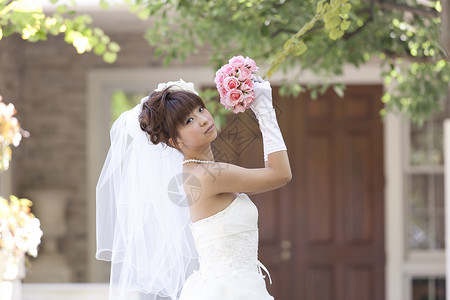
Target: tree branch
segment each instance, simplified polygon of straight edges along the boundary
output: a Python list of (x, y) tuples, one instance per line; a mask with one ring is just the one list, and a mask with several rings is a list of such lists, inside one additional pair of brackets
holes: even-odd
[(272, 33), (271, 37), (273, 38), (279, 34), (284, 33), (292, 34), (296, 34), (298, 32), (297, 30), (281, 28), (277, 30), (273, 33)]
[(352, 32), (346, 32), (342, 38), (342, 39), (347, 40), (351, 39), (351, 38), (357, 34), (364, 28), (368, 25), (367, 24), (373, 21), (373, 8), (372, 4), (374, 0), (371, 0), (371, 3), (370, 8), (366, 9), (363, 9), (355, 13), (358, 15), (367, 12), (369, 13), (369, 17), (365, 20), (364, 24)]
[(350, 39), (357, 34), (364, 28), (365, 28), (368, 23), (372, 21), (372, 17), (371, 17), (365, 21), (363, 25), (356, 29), (355, 31), (351, 32), (347, 32), (343, 35), (342, 39), (344, 40), (348, 40)]

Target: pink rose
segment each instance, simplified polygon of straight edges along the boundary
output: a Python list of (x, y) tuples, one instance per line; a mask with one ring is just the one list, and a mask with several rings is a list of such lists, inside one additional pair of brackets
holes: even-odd
[(222, 66), (218, 71), (222, 72), (225, 76), (235, 76), (236, 74), (236, 68), (229, 64), (225, 64), (227, 65)]
[(239, 55), (240, 56), (235, 56), (230, 59), (229, 62), (233, 67), (238, 68), (242, 67), (243, 66), (245, 62), (245, 58), (243, 56)]
[(221, 99), (224, 98), (225, 98), (226, 94), (227, 94), (227, 90), (222, 86), (220, 87), (218, 87), (219, 94)]
[(220, 97), (220, 102), (225, 108), (226, 109), (230, 109), (233, 107), (229, 105), (228, 104), (226, 101), (226, 94), (224, 97)]
[(235, 106), (242, 101), (243, 97), (243, 95), (242, 91), (235, 89), (236, 90), (229, 91), (225, 99), (226, 103), (230, 106)]
[(237, 114), (237, 113), (244, 112), (245, 110), (245, 108), (241, 105), (236, 105), (233, 110), (233, 112)]
[(248, 79), (244, 81), (241, 85), (240, 89), (243, 91), (247, 92), (251, 92), (253, 90), (254, 86), (253, 81), (252, 83), (251, 79)]
[(251, 93), (247, 93), (243, 95), (243, 98), (242, 103), (245, 109), (249, 108), (251, 103), (253, 102), (255, 97), (254, 98), (254, 94), (253, 92)]
[(214, 81), (217, 86), (221, 86), (223, 85), (223, 81), (226, 76), (222, 73), (222, 72), (218, 71), (217, 70), (215, 79)]
[(259, 69), (254, 60), (248, 57), (244, 58), (241, 54), (240, 56), (235, 56), (230, 59), (228, 64), (223, 65), (216, 73), (214, 81), (220, 96), (220, 103), (227, 109), (232, 109), (236, 113), (242, 112), (249, 108), (251, 103), (255, 100), (254, 88), (254, 84), (251, 79)]
[(248, 57), (246, 57), (245, 60), (244, 65), (249, 68), (251, 72), (257, 72), (259, 68), (256, 65), (255, 61), (252, 59)]
[(226, 90), (229, 91), (236, 89), (239, 85), (240, 84), (237, 78), (236, 77), (228, 76), (223, 81), (223, 85)]
[(250, 69), (244, 66), (240, 68), (238, 74), (238, 80), (243, 81), (248, 80), (246, 79), (251, 79), (252, 75), (252, 73)]

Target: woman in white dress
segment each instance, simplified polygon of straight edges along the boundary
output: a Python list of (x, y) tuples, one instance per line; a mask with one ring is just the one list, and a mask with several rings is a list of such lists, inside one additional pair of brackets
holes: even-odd
[[(105, 219), (100, 199), (103, 194), (119, 194), (112, 184), (106, 185), (107, 180), (120, 182), (122, 187), (127, 176), (123, 174), (120, 180), (112, 180), (105, 163), (97, 188), (97, 217), (98, 233), (97, 258), (112, 261), (111, 288), (110, 299), (130, 299), (131, 293), (124, 293), (124, 289), (138, 292), (138, 299), (221, 300), (269, 300), (274, 299), (267, 291), (262, 270), (269, 272), (258, 259), (258, 211), (248, 195), (277, 189), (291, 180), (291, 172), (287, 152), (276, 118), (269, 82), (256, 78), (254, 88), (256, 99), (250, 106), (257, 117), (263, 138), (265, 167), (261, 168), (245, 168), (224, 162), (215, 162), (210, 145), (218, 135), (213, 118), (196, 92), (180, 84), (167, 84), (143, 100), (138, 110), (140, 127), (152, 144), (169, 146), (165, 149), (178, 152), (182, 160), (177, 162), (180, 166), (181, 176), (172, 176), (182, 181), (185, 194), (184, 204), (178, 203), (180, 220), (185, 217), (183, 209), (188, 211), (189, 218), (188, 222), (179, 222), (172, 209), (160, 203), (152, 209), (142, 209), (148, 213), (142, 213), (138, 207), (145, 207), (147, 201), (125, 204), (116, 200), (114, 209)], [(132, 163), (122, 162), (114, 166), (123, 173)], [(170, 172), (161, 165), (161, 177), (176, 175), (176, 171)], [(128, 138), (121, 155), (130, 152), (130, 142)], [(174, 203), (176, 193), (171, 196), (171, 180), (168, 184), (169, 199)], [(112, 228), (113, 234), (103, 239), (105, 228)], [(199, 265), (192, 267), (191, 260), (198, 254)], [(127, 190), (129, 195), (140, 189), (139, 185)], [(155, 167), (164, 158), (147, 165)], [(114, 160), (114, 155), (109, 154), (106, 162)], [(153, 187), (165, 186), (163, 181)], [(121, 207), (125, 207), (125, 213), (119, 213)], [(170, 246), (160, 247), (161, 241)], [(163, 248), (156, 252), (153, 248)], [(126, 221), (118, 222), (121, 217)], [(128, 235), (138, 236), (132, 239)], [(144, 228), (159, 228), (154, 230)], [(194, 244), (196, 253), (192, 250)], [(114, 142), (112, 133), (112, 147)], [(143, 179), (135, 178), (139, 182)]]

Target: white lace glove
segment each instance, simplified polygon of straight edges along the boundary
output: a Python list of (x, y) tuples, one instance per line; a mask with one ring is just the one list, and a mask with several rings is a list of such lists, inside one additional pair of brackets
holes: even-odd
[(283, 139), (276, 117), (275, 109), (273, 108), (272, 99), (272, 92), (270, 82), (262, 80), (260, 77), (253, 77), (254, 85), (255, 99), (250, 106), (250, 107), (255, 114), (258, 120), (261, 133), (262, 133), (264, 149), (264, 161), (268, 161), (268, 154), (279, 151), (287, 150), (286, 146)]

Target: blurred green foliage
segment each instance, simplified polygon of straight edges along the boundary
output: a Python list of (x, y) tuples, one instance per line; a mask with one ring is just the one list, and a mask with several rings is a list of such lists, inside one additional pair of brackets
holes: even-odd
[[(280, 91), (294, 95), (307, 90), (311, 93), (312, 98), (332, 87), (338, 95), (343, 96), (345, 87), (342, 83), (332, 84), (342, 74), (345, 65), (361, 66), (373, 58), (378, 59), (384, 71), (383, 76), (388, 86), (382, 100), (385, 104), (382, 115), (388, 111), (400, 111), (420, 125), (438, 109), (447, 92), (450, 79), (449, 59), (439, 42), (442, 6), (439, 0), (414, 1), (410, 0), (303, 0), (224, 0), (218, 1), (196, 0), (124, 0), (140, 19), (152, 18), (152, 25), (147, 31), (145, 37), (167, 66), (173, 59), (184, 60), (191, 54), (199, 53), (199, 49), (206, 46), (212, 68), (218, 68), (234, 55), (250, 56), (260, 65), (271, 62), (265, 73), (268, 78), (277, 70), (291, 74)], [(73, 45), (79, 53), (92, 51), (110, 63), (116, 61), (120, 46), (114, 42), (100, 29), (91, 26), (92, 18), (87, 15), (77, 15), (68, 5), (60, 4), (52, 15), (43, 14), (41, 5), (32, 0), (0, 0), (0, 39), (15, 33), (32, 42), (46, 40), (47, 36), (63, 34), (66, 42)], [(304, 71), (310, 71), (322, 79), (320, 83), (303, 85), (298, 80)], [(98, 0), (99, 5), (106, 10), (110, 5), (107, 0)], [(224, 111), (217, 109), (219, 120)], [(204, 97), (213, 97), (208, 91)], [(50, 0), (56, 4), (59, 0)], [(71, 0), (73, 6), (77, 0)]]
[[(77, 15), (75, 11), (70, 9), (68, 5), (64, 4), (57, 5), (56, 13), (46, 14), (43, 10), (42, 6), (38, 1), (32, 0), (0, 0), (0, 40), (15, 33), (20, 34), (23, 39), (32, 42), (36, 42), (42, 40), (47, 40), (47, 35), (64, 35), (65, 42), (74, 46), (79, 54), (92, 51), (97, 55), (101, 56), (105, 62), (112, 63), (116, 61), (120, 46), (109, 38), (102, 29), (91, 26), (92, 22), (92, 18), (88, 15)], [(57, 4), (58, 0), (51, 0), (52, 4)], [(71, 4), (75, 5), (77, 1), (71, 0)]]
[(125, 111), (130, 110), (139, 103), (141, 99), (147, 95), (143, 93), (133, 93), (118, 89), (118, 90), (113, 91), (111, 98), (111, 107), (110, 111), (111, 115), (110, 127), (122, 113)]
[[(422, 1), (402, 0), (306, 0), (302, 1), (286, 0), (227, 0), (217, 1), (195, 0), (127, 0), (132, 10), (144, 18), (150, 17), (154, 25), (145, 33), (150, 45), (156, 47), (156, 54), (162, 56), (167, 65), (174, 59), (185, 60), (192, 53), (196, 54), (203, 45), (208, 48), (212, 67), (218, 68), (234, 55), (250, 56), (259, 64), (271, 62), (266, 74), (269, 78), (276, 70), (293, 71), (295, 75), (287, 79), (282, 91), (293, 94), (308, 90), (313, 98), (331, 86), (343, 97), (344, 84), (332, 85), (336, 77), (342, 75), (344, 64), (359, 67), (373, 58), (379, 59), (384, 71), (383, 75), (387, 84), (394, 83), (383, 96), (386, 110), (380, 111), (383, 116), (387, 110), (402, 112), (418, 124), (422, 124), (439, 106), (447, 92), (450, 73), (448, 58), (439, 43), (441, 2), (433, 0)], [(323, 80), (316, 85), (302, 86), (297, 80), (304, 71), (311, 71)]]

